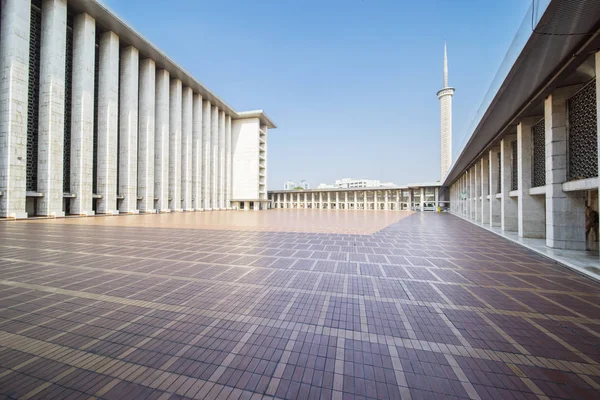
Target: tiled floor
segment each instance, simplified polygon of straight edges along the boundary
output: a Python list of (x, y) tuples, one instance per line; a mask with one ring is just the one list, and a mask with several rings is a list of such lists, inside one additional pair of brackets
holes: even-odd
[(362, 234), (372, 234), (395, 222), (412, 214), (412, 211), (385, 211), (353, 210), (346, 211), (336, 210), (286, 209), (272, 209), (267, 212), (239, 211), (200, 212), (151, 215), (130, 215), (115, 217), (81, 218), (72, 218), (51, 220), (45, 219), (26, 221), (29, 223), (89, 225), (159, 228), (231, 230), (243, 231), (296, 232)]
[[(475, 399), (568, 398), (596, 398), (600, 397), (600, 330), (599, 285), (498, 236), (448, 214), (413, 214), (370, 235), (299, 232), (240, 231), (127, 226), (125, 216), (117, 227), (91, 219), (0, 223), (0, 398), (89, 398), (130, 399), (279, 397), (311, 399), (344, 398), (471, 398)], [(360, 219), (339, 224), (351, 232)], [(352, 212), (338, 212), (338, 219), (353, 218)]]

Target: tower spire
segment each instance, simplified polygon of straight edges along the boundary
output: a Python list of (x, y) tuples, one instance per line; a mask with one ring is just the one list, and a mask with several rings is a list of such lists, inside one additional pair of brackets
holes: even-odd
[(443, 83), (443, 87), (446, 88), (448, 87), (448, 70), (447, 55), (447, 51), (446, 42), (444, 42), (444, 58)]
[(446, 42), (444, 42), (444, 55), (443, 88), (436, 93), (440, 101), (441, 121), (441, 150), (441, 180), (444, 180), (452, 163), (452, 99), (455, 89), (448, 85), (448, 72), (447, 49)]

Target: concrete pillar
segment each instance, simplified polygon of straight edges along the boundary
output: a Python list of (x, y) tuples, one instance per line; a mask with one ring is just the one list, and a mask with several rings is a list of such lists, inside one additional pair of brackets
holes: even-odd
[(408, 210), (412, 210), (412, 191), (410, 188), (408, 191)]
[(340, 208), (339, 193), (340, 192), (335, 192), (335, 206), (336, 210)]
[(224, 111), (220, 110), (218, 116), (219, 114), (218, 125), (218, 135), (219, 139), (218, 144), (218, 158), (219, 162), (218, 169), (218, 184), (219, 190), (218, 192), (219, 196), (218, 200), (220, 209), (226, 209), (225, 204), (225, 159), (226, 155), (225, 142), (225, 125), (226, 117)]
[(489, 150), (488, 154), (489, 166), (490, 201), (489, 206), (490, 221), (489, 222), (491, 227), (501, 227), (501, 200), (495, 197), (498, 192), (498, 183), (500, 179), (500, 172), (498, 168), (499, 162), (499, 155), (500, 149), (496, 147)]
[(355, 210), (358, 209), (358, 192), (356, 191), (354, 191), (354, 208)]
[(515, 138), (515, 135), (508, 135), (503, 138), (500, 143), (501, 153), (501, 209), (501, 229), (507, 231), (518, 231), (518, 203), (516, 199), (510, 197), (509, 194), (511, 190), (512, 182), (512, 142)]
[(231, 209), (232, 178), (232, 139), (231, 120), (231, 116), (227, 114), (226, 118), (225, 131), (225, 147), (226, 151), (225, 168), (225, 205), (226, 209)]
[(170, 88), (170, 75), (165, 69), (156, 71), (156, 84), (155, 92), (156, 94), (155, 107), (155, 187), (154, 194), (158, 199), (156, 208), (158, 212), (170, 212), (169, 201), (169, 161), (170, 145), (169, 122), (170, 100), (169, 96)]
[(145, 213), (152, 213), (156, 212), (154, 205), (155, 189), (155, 136), (156, 104), (156, 70), (154, 61), (150, 59), (144, 59), (140, 61), (139, 83), (139, 126), (138, 149), (138, 162), (137, 195), (143, 198), (139, 201), (139, 211)]
[(518, 163), (518, 233), (520, 237), (545, 238), (545, 198), (542, 196), (531, 196), (528, 190), (532, 187), (533, 169), (533, 147), (532, 126), (541, 119), (538, 117), (534, 119), (528, 118), (523, 120), (518, 124), (517, 129)]
[(581, 250), (585, 250), (586, 246), (585, 229), (585, 192), (563, 192), (562, 185), (567, 179), (568, 160), (567, 155), (568, 143), (567, 120), (567, 99), (575, 93), (578, 87), (566, 87), (557, 90), (547, 97), (544, 103), (545, 115), (546, 173), (546, 245), (551, 248)]
[(327, 192), (327, 209), (331, 209), (331, 192)]
[(135, 48), (130, 46), (121, 50), (120, 64), (119, 121), (119, 181), (118, 193), (125, 198), (120, 201), (119, 212), (126, 213), (137, 213), (137, 165), (138, 119), (139, 51)]
[(193, 92), (191, 88), (186, 87), (182, 89), (182, 111), (181, 146), (182, 162), (181, 169), (182, 173), (181, 177), (182, 209), (185, 211), (194, 211), (192, 200), (192, 160), (193, 146), (192, 137), (193, 115)]
[(384, 201), (385, 205), (384, 208), (385, 210), (389, 210), (389, 205), (388, 192), (386, 189), (384, 192)]
[(92, 215), (93, 173), (94, 96), (95, 56), (95, 20), (89, 15), (84, 13), (78, 15), (74, 18), (73, 33), (72, 101), (71, 106), (70, 192), (76, 196), (70, 200), (70, 210), (71, 214), (87, 216)]
[(348, 192), (345, 192), (345, 210), (348, 210), (349, 208), (349, 204), (348, 199), (349, 195)]
[(213, 105), (211, 108), (211, 175), (211, 208), (217, 211), (220, 207), (218, 203), (219, 190), (218, 181), (218, 153), (219, 139), (218, 135), (219, 111), (217, 107)]
[(493, 199), (488, 199), (488, 195), (490, 194), (489, 185), (489, 154), (484, 154), (481, 159), (480, 165), (481, 187), (481, 223), (485, 225), (489, 225), (490, 221), (490, 209), (489, 202)]
[(424, 188), (420, 188), (420, 210), (423, 211), (424, 211), (425, 195)]
[(212, 114), (211, 110), (212, 106), (210, 102), (206, 100), (203, 101), (202, 122), (203, 148), (203, 157), (202, 161), (203, 167), (203, 179), (202, 183), (203, 199), (203, 210), (212, 210), (211, 200), (212, 200), (211, 155), (211, 118)]
[(29, 69), (30, 9), (30, 1), (14, 0), (4, 0), (1, 5), (2, 9), (0, 27), (0, 193), (0, 218), (27, 218), (26, 205), (27, 147), (27, 128)]
[(308, 193), (305, 192), (304, 195), (304, 208), (307, 209), (308, 207)]
[(182, 132), (182, 82), (178, 79), (172, 79), (170, 83), (169, 104), (170, 109), (169, 112), (169, 196), (170, 200), (169, 204), (172, 211), (182, 211), (181, 192), (181, 169), (182, 159), (181, 154)]
[(437, 188), (434, 188), (434, 205), (436, 213), (438, 211), (439, 203), (439, 188), (435, 187)]
[(322, 209), (323, 209), (323, 192), (319, 192), (319, 208)]
[(110, 31), (102, 34), (100, 39), (99, 50), (98, 97), (97, 121), (98, 125), (97, 162), (97, 194), (101, 196), (96, 202), (96, 213), (110, 215), (119, 213), (116, 207), (117, 185), (118, 120), (119, 78), (119, 38), (115, 33)]
[(481, 164), (482, 160), (478, 160), (473, 167), (475, 180), (475, 186), (474, 190), (475, 196), (475, 213), (476, 211), (475, 220), (476, 222), (481, 223), (482, 221), (482, 203), (483, 197), (482, 199), (481, 184), (482, 180), (480, 162)]
[(67, 7), (66, 0), (44, 0), (42, 6), (41, 49), (40, 56), (39, 89), (38, 162), (38, 181), (37, 190), (45, 196), (37, 201), (37, 215), (60, 217), (64, 216), (63, 207), (63, 171), (65, 96), (66, 30)]
[(192, 199), (193, 203), (192, 206), (194, 210), (199, 211), (203, 210), (202, 205), (202, 160), (203, 156), (202, 149), (203, 142), (202, 131), (202, 104), (203, 100), (201, 95), (194, 93), (193, 96), (193, 102), (192, 139)]

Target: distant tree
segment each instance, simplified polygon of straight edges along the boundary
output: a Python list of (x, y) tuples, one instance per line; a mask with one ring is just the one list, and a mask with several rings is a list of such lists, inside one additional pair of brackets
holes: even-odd
[(303, 190), (305, 189), (301, 186), (297, 186), (292, 189), (293, 190)]

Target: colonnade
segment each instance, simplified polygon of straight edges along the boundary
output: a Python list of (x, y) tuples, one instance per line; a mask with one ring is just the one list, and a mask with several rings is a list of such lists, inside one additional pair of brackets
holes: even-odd
[(232, 118), (236, 114), (213, 95), (200, 93), (194, 80), (178, 71), (163, 67), (166, 62), (161, 54), (154, 58), (122, 40), (116, 32), (97, 26), (94, 16), (84, 13), (75, 14), (71, 21), (66, 0), (7, 0), (2, 2), (0, 41), (0, 69), (3, 73), (0, 82), (0, 217), (21, 218), (33, 215), (60, 217), (69, 214), (80, 215), (229, 209), (232, 197)]

